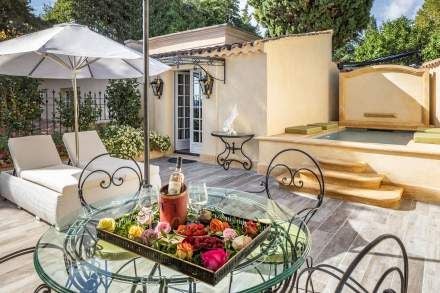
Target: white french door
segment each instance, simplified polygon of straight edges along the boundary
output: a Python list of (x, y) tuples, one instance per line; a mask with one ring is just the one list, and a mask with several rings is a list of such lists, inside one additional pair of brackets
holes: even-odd
[(176, 72), (175, 101), (175, 149), (179, 151), (185, 151), (191, 153), (199, 154), (201, 152), (203, 141), (203, 125), (202, 104), (203, 96), (200, 84), (200, 80), (202, 76), (201, 72), (198, 70), (189, 70), (187, 71), (180, 71)]
[(177, 71), (176, 74), (175, 101), (175, 150), (189, 150), (190, 146), (190, 129), (191, 95), (191, 80), (190, 71)]
[(200, 83), (200, 79), (202, 78), (201, 71), (199, 70), (192, 70), (192, 96), (190, 118), (190, 152), (193, 153), (200, 154), (203, 144), (203, 96)]

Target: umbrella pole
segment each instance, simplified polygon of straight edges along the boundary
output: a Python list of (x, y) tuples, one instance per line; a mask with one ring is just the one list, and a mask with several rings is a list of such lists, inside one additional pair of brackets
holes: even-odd
[(79, 107), (77, 89), (77, 83), (76, 72), (74, 69), (73, 74), (72, 82), (74, 97), (74, 121), (75, 141), (76, 162), (74, 162), (74, 165), (77, 166), (79, 165), (79, 130), (78, 115), (79, 115), (78, 111)]
[(149, 129), (148, 100), (149, 102), (148, 96), (149, 76), (149, 0), (144, 0), (143, 5), (143, 44), (144, 72), (143, 81), (144, 103), (143, 111), (144, 113), (144, 187), (150, 186), (150, 160), (149, 133)]

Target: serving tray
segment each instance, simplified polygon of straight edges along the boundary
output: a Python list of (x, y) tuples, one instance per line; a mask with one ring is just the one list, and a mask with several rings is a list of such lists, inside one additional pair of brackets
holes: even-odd
[[(112, 244), (116, 245), (162, 265), (164, 265), (188, 276), (214, 286), (233, 270), (236, 265), (237, 265), (267, 238), (271, 228), (270, 224), (264, 223), (257, 221), (260, 226), (260, 233), (245, 247), (239, 251), (232, 257), (221, 267), (216, 272), (203, 267), (195, 263), (180, 259), (170, 254), (158, 250), (140, 243), (110, 232), (97, 228), (97, 237)], [(225, 214), (222, 214), (222, 218), (231, 223), (232, 222), (243, 225), (246, 221), (251, 220)], [(214, 215), (217, 212), (212, 211)]]

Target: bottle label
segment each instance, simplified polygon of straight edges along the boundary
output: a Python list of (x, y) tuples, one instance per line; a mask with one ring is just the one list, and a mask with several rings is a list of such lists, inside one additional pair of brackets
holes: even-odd
[(181, 189), (182, 185), (181, 182), (171, 181), (173, 182), (169, 182), (168, 190), (168, 194), (172, 195), (176, 195), (180, 194)]

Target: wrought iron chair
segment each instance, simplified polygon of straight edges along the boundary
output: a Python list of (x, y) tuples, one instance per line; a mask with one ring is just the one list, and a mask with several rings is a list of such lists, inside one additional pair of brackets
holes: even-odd
[(109, 189), (112, 185), (117, 187), (123, 185), (125, 181), (122, 171), (125, 170), (133, 173), (136, 175), (139, 185), (136, 192), (135, 191), (134, 197), (138, 196), (141, 190), (143, 183), (143, 175), (141, 169), (139, 165), (132, 157), (125, 161), (133, 163), (132, 166), (117, 166), (115, 170), (106, 170), (98, 168), (88, 168), (91, 167), (100, 160), (104, 159), (106, 157), (113, 157), (118, 156), (115, 154), (105, 153), (97, 156), (92, 159), (87, 164), (82, 171), (79, 177), (78, 184), (78, 194), (80, 202), (85, 211), (89, 213), (97, 209), (92, 205), (87, 202), (84, 189), (85, 184), (92, 175), (99, 174), (103, 176), (99, 185), (103, 189)]
[[(280, 186), (286, 188), (291, 188), (298, 192), (305, 187), (303, 177), (307, 175), (311, 176), (312, 180), (316, 181), (317, 187), (316, 201), (313, 206), (305, 208), (290, 216), (291, 218), (290, 223), (292, 224), (299, 217), (302, 221), (297, 231), (304, 229), (303, 225), (308, 223), (319, 209), (323, 202), (325, 190), (325, 183), (323, 173), (316, 159), (303, 150), (291, 148), (280, 151), (274, 156), (270, 162), (266, 172), (264, 186), (267, 197), (276, 202), (271, 191), (275, 186), (278, 191)], [(275, 291), (286, 292), (291, 284), (294, 284), (297, 276), (297, 272), (293, 276), (272, 290)], [(289, 166), (288, 161), (294, 161), (291, 156), (298, 155), (305, 161), (299, 166)], [(294, 250), (295, 252), (301, 244), (298, 240), (298, 234), (293, 240)], [(279, 185), (274, 186), (271, 183), (272, 178), (277, 178)], [(307, 267), (310, 267), (312, 263), (312, 258), (310, 257), (306, 261)], [(280, 207), (282, 211), (284, 210)]]
[[(321, 264), (303, 269), (297, 278), (296, 289), (297, 293), (303, 290), (306, 292), (315, 292), (312, 281), (313, 274), (316, 272), (321, 272), (330, 276), (339, 281), (334, 293), (341, 293), (346, 287), (352, 290), (349, 292), (359, 293), (378, 292), (384, 282), (391, 274), (396, 273), (400, 282), (400, 293), (407, 293), (408, 289), (409, 272), (408, 257), (405, 247), (401, 240), (396, 236), (389, 234), (385, 234), (378, 237), (367, 245), (356, 257), (345, 272), (338, 268), (327, 264)], [(395, 242), (401, 251), (403, 262), (403, 269), (398, 266), (392, 266), (384, 271), (380, 276), (372, 291), (368, 290), (351, 276), (353, 272), (358, 266), (362, 259), (373, 249), (378, 245), (387, 240), (391, 240)], [(301, 278), (305, 273), (307, 277), (305, 285), (301, 290), (299, 285)], [(385, 293), (397, 293), (394, 289), (388, 288), (381, 291)], [(310, 286), (311, 291), (308, 290)]]

